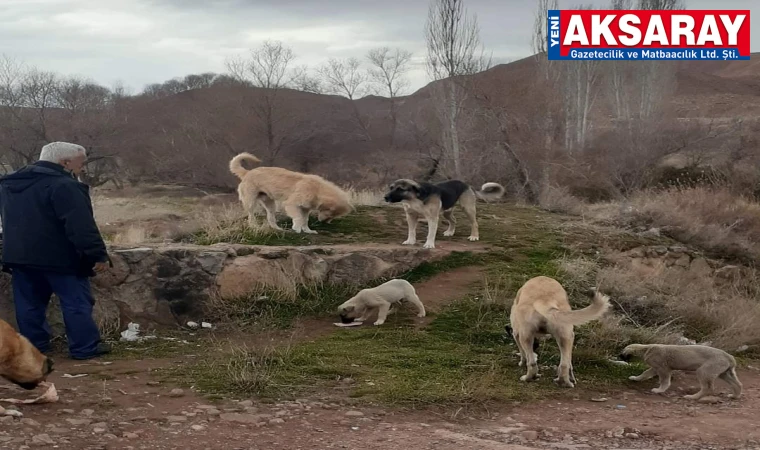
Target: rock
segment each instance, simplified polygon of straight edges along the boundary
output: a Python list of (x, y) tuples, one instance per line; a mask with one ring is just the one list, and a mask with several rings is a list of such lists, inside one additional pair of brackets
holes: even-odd
[[(326, 249), (321, 247), (275, 247), (230, 245), (222, 244), (214, 247), (182, 244), (171, 244), (167, 246), (128, 248), (112, 246), (109, 253), (115, 265), (112, 270), (93, 279), (93, 289), (98, 301), (95, 306), (95, 314), (97, 319), (125, 317), (135, 318), (145, 328), (184, 325), (189, 321), (202, 317), (214, 295), (220, 294), (226, 298), (249, 294), (262, 286), (294, 290), (298, 284), (335, 283), (361, 284), (382, 277), (390, 277), (413, 268), (424, 262), (447, 255), (448, 251), (396, 245), (358, 247), (354, 245), (336, 245)], [(12, 302), (6, 301), (9, 277), (3, 273), (0, 278), (0, 317), (15, 317)], [(58, 318), (60, 309), (53, 300), (50, 310), (50, 323), (55, 335), (63, 335), (63, 322)]]
[(21, 418), (20, 423), (27, 426), (35, 427), (39, 427), (42, 425), (41, 424), (33, 419), (29, 418)]
[(208, 251), (206, 252), (201, 252), (195, 259), (204, 271), (212, 275), (217, 275), (222, 269), (224, 263), (228, 256), (227, 252), (219, 251)]
[(212, 408), (205, 410), (206, 414), (212, 416), (219, 416), (221, 413), (221, 411), (215, 408)]
[(689, 271), (695, 275), (695, 276), (704, 277), (710, 276), (712, 273), (712, 268), (705, 258), (701, 257), (697, 257), (690, 263)]
[(161, 384), (160, 382), (156, 381), (148, 381), (146, 384), (146, 385), (151, 386), (157, 386)]
[(636, 433), (625, 433), (624, 437), (631, 439), (638, 439), (640, 436)]
[(38, 445), (55, 445), (56, 442), (47, 434), (40, 434), (32, 437), (32, 443)]
[(135, 433), (129, 432), (124, 432), (122, 435), (123, 438), (132, 440), (140, 438), (139, 437), (139, 435)]
[(737, 266), (733, 265), (727, 265), (720, 268), (715, 271), (715, 276), (722, 279), (730, 281), (735, 281), (741, 277), (741, 268)]
[(737, 353), (741, 353), (746, 352), (749, 348), (749, 346), (747, 345), (741, 345), (741, 346), (737, 348), (735, 352)]
[(91, 417), (94, 413), (95, 411), (91, 409), (85, 409), (81, 411), (81, 415), (88, 417)]
[(249, 414), (231, 413), (225, 413), (220, 415), (220, 419), (224, 421), (236, 423), (249, 424), (257, 424), (263, 422), (267, 422), (272, 419), (272, 415), (261, 414), (253, 415)]
[(238, 403), (241, 407), (245, 408), (252, 407), (253, 405), (253, 401), (249, 400), (243, 400)]
[(81, 426), (88, 425), (92, 423), (92, 419), (66, 419), (66, 422), (73, 426)]
[(205, 427), (204, 426), (195, 424), (191, 426), (191, 429), (195, 431), (201, 431), (205, 429)]
[(604, 397), (593, 397), (589, 400), (593, 402), (604, 402), (608, 401), (608, 398)]
[(523, 439), (527, 440), (528, 441), (533, 441), (537, 439), (538, 435), (537, 431), (529, 430), (525, 430), (520, 433)]
[(19, 410), (13, 409), (7, 408), (9, 409), (5, 409), (4, 415), (9, 417), (11, 418), (15, 417), (18, 418), (23, 417), (23, 413)]
[(281, 418), (276, 418), (269, 420), (268, 424), (273, 425), (284, 424), (285, 422), (286, 421)]
[(184, 391), (183, 389), (175, 388), (170, 391), (169, 396), (172, 397), (176, 398), (184, 396)]
[(166, 417), (167, 422), (170, 423), (180, 423), (188, 421), (186, 416), (179, 416), (173, 415), (171, 416)]

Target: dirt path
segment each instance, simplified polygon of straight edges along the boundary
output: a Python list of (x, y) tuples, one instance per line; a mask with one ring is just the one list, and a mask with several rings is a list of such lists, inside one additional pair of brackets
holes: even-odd
[[(607, 394), (579, 388), (573, 393), (577, 399), (543, 401), (530, 404), (504, 407), (486, 414), (470, 414), (455, 411), (433, 412), (407, 412), (352, 403), (350, 399), (313, 398), (276, 404), (226, 400), (211, 401), (198, 396), (191, 390), (182, 390), (156, 381), (155, 369), (178, 363), (169, 359), (141, 361), (116, 361), (110, 364), (62, 361), (52, 380), (59, 389), (61, 400), (58, 404), (21, 406), (24, 419), (1, 417), (0, 444), (1, 448), (18, 449), (34, 446), (65, 449), (96, 448), (171, 449), (175, 448), (328, 449), (501, 449), (506, 450), (549, 448), (577, 449), (639, 448), (643, 449), (758, 448), (751, 440), (760, 440), (757, 412), (760, 407), (760, 374), (753, 370), (742, 370), (740, 376), (746, 388), (746, 396), (741, 401), (712, 404), (698, 404), (678, 398), (696, 387), (693, 377), (683, 376), (675, 381), (672, 393), (665, 397), (646, 394), (649, 385), (609, 395), (604, 403), (590, 400)], [(29, 395), (3, 385), (0, 394)], [(63, 378), (64, 373), (88, 375), (80, 378)]]

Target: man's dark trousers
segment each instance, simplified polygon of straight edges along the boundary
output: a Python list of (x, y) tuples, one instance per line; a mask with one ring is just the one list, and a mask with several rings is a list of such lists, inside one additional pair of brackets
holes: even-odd
[(56, 294), (59, 300), (64, 321), (71, 358), (87, 358), (96, 353), (100, 338), (99, 330), (92, 317), (94, 301), (91, 292), (89, 278), (16, 267), (12, 269), (12, 279), (17, 323), (21, 334), (28, 338), (37, 349), (44, 353), (50, 352), (50, 331), (46, 318), (46, 310), (52, 294)]

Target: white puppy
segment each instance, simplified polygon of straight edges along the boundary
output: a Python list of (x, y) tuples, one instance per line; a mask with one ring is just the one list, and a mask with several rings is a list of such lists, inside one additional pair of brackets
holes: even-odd
[(373, 311), (377, 310), (377, 319), (374, 325), (382, 325), (385, 321), (391, 306), (395, 303), (399, 304), (403, 301), (408, 301), (415, 305), (418, 311), (417, 317), (425, 317), (426, 313), (424, 306), (417, 295), (414, 288), (408, 281), (400, 279), (394, 279), (373, 288), (363, 289), (353, 297), (339, 306), (338, 310), (343, 324), (358, 321), (362, 322), (368, 319)]

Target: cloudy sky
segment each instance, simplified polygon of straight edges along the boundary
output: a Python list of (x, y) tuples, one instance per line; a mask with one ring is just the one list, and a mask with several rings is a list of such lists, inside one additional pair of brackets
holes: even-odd
[[(423, 29), (427, 14), (428, 0), (0, 0), (0, 52), (31, 65), (69, 75), (81, 75), (109, 86), (120, 80), (137, 93), (147, 84), (193, 73), (225, 71), (224, 62), (228, 57), (240, 54), (268, 39), (282, 40), (293, 48), (300, 64), (316, 65), (331, 57), (363, 56), (368, 49), (379, 46), (401, 47), (414, 52), (416, 65), (409, 75), (413, 89), (419, 88), (428, 81), (423, 65), (425, 50)], [(531, 53), (531, 30), (536, 0), (467, 0), (468, 9), (477, 14), (481, 27), (483, 41), (499, 62), (521, 58)], [(722, 0), (719, 7), (727, 9), (750, 9), (758, 0)], [(690, 9), (709, 9), (717, 6), (714, 0), (686, 0)], [(752, 27), (752, 50), (760, 51), (760, 34), (756, 17)], [(584, 4), (604, 5), (604, 0), (585, 0)], [(560, 7), (568, 7), (578, 1), (560, 0)]]

